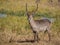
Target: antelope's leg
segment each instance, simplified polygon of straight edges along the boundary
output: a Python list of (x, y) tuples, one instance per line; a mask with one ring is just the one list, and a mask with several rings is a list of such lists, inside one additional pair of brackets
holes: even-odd
[(50, 32), (47, 30), (48, 36), (49, 38), (49, 42), (51, 39)]
[(37, 39), (36, 33), (37, 32), (33, 31), (34, 35), (34, 41), (38, 40)]
[(39, 42), (39, 40), (40, 40), (37, 32), (36, 31), (37, 42)]
[(34, 41), (40, 42), (39, 41), (38, 33), (36, 32), (34, 32)]
[(47, 30), (43, 32), (46, 33), (47, 31), (49, 39), (50, 42), (51, 38), (49, 30)]

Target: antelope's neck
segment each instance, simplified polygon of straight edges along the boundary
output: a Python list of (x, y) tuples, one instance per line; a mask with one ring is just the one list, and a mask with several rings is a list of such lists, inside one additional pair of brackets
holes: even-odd
[(31, 15), (28, 17), (29, 23), (31, 26), (32, 27), (33, 27), (35, 26), (35, 22), (32, 15)]

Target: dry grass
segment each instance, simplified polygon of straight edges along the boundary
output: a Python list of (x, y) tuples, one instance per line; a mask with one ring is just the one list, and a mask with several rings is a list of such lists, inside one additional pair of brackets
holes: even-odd
[[(52, 28), (51, 29), (51, 33), (50, 31), (51, 35), (51, 41), (49, 42), (45, 42), (48, 41), (48, 37), (47, 33), (45, 34), (42, 32), (39, 33), (39, 36), (41, 40), (40, 39), (39, 43), (35, 42), (36, 43), (29, 43), (31, 42), (27, 43), (28, 42), (23, 43), (13, 42), (18, 40), (22, 41), (23, 39), (25, 42), (26, 38), (28, 40), (32, 40), (33, 38), (33, 34), (31, 29), (29, 29), (31, 28), (27, 26), (29, 26), (28, 21), (26, 16), (20, 16), (22, 17), (16, 16), (9, 16), (5, 18), (1, 18), (0, 20), (1, 24), (0, 27), (1, 25), (0, 32), (0, 45), (41, 45), (39, 44), (44, 45), (49, 45), (47, 44), (52, 45), (57, 45), (58, 44), (59, 45), (60, 43), (60, 34), (59, 36), (60, 32), (59, 34), (59, 29), (56, 29), (57, 25), (55, 28), (54, 26), (56, 25), (56, 21), (55, 24), (54, 23)], [(12, 36), (12, 42), (10, 44), (9, 41)], [(2, 20), (3, 20), (3, 21), (2, 22)], [(23, 22), (24, 22), (24, 23), (23, 24)]]
[(60, 9), (58, 5), (57, 4), (57, 0), (54, 1), (54, 6), (53, 7), (47, 3), (47, 0), (42, 0), (40, 4), (39, 5), (39, 10), (38, 10), (36, 15), (35, 15), (34, 19), (40, 19), (40, 17), (47, 17), (56, 19), (52, 26), (51, 30), (50, 34), (51, 32), (51, 41), (49, 42), (47, 42), (48, 38), (47, 34), (45, 34), (42, 32), (39, 33), (39, 36), (41, 39), (38, 44), (37, 42), (33, 43), (29, 42), (30, 43), (24, 42), (26, 43), (21, 43), (13, 42), (9, 43), (10, 38), (12, 38), (13, 41), (22, 40), (26, 40), (26, 39), (30, 40), (33, 39), (33, 34), (28, 22), (27, 17), (25, 14), (25, 3), (28, 2), (28, 9), (29, 11), (34, 10), (36, 6), (34, 2), (36, 1), (32, 0), (23, 0), (25, 1), (20, 0), (16, 1), (18, 0), (7, 0), (9, 1), (5, 0), (0, 0), (0, 13), (5, 14), (7, 14), (7, 17), (3, 18), (0, 18), (0, 45), (60, 45)]

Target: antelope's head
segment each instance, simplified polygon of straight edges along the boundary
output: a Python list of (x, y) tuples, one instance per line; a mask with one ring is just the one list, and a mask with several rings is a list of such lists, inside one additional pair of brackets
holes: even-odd
[(32, 16), (35, 15), (36, 11), (37, 13), (38, 8), (38, 4), (36, 5), (36, 9), (31, 11), (28, 11), (27, 4), (26, 2), (26, 14), (28, 17), (32, 15)]

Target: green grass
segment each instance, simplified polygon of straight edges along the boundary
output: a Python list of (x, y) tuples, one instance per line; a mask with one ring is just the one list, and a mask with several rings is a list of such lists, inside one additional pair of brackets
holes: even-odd
[[(26, 6), (25, 8), (25, 3), (28, 2), (28, 10), (31, 11), (35, 9), (36, 5), (34, 2), (34, 0), (27, 0), (21, 1), (23, 0), (18, 0), (12, 1), (14, 0), (7, 0), (9, 1), (5, 0), (0, 0), (0, 12), (1, 14), (5, 14), (8, 16), (6, 17), (2, 18), (4, 17), (0, 18), (0, 41), (1, 45), (5, 45), (3, 44), (8, 45), (8, 44), (11, 45), (8, 43), (7, 44), (2, 42), (8, 42), (10, 38), (11, 37), (14, 39), (12, 40), (18, 39), (16, 40), (23, 39), (21, 40), (28, 39), (32, 39), (33, 38), (33, 34), (30, 26), (28, 21), (27, 16), (25, 13), (26, 13), (25, 10)], [(34, 17), (35, 20), (42, 18), (42, 17), (53, 18), (55, 19), (55, 21), (52, 26), (51, 29), (51, 36), (52, 40), (49, 44), (49, 42), (47, 43), (43, 41), (40, 42), (35, 44), (35, 42), (33, 45), (39, 45), (39, 44), (44, 45), (42, 44), (46, 45), (50, 44), (48, 45), (55, 45), (59, 44), (60, 45), (59, 41), (60, 42), (59, 38), (60, 40), (60, 10), (59, 5), (55, 5), (57, 4), (57, 0), (54, 1), (54, 6), (48, 5), (47, 0), (42, 0), (40, 4), (39, 2), (39, 8), (37, 12)], [(39, 37), (43, 40), (44, 35), (41, 33), (39, 33), (40, 36)], [(32, 45), (31, 43), (25, 43), (23, 44), (19, 44), (22, 45)], [(13, 45), (17, 45), (14, 43), (11, 44)], [(46, 39), (49, 39), (47, 37), (46, 35)]]

